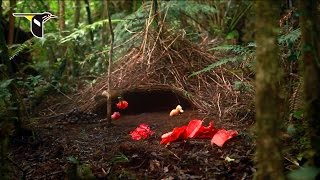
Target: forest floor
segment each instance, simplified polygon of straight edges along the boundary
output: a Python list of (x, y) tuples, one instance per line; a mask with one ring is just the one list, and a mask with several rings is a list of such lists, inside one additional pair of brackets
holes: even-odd
[[(170, 117), (167, 112), (154, 112), (135, 115), (123, 115), (119, 120), (113, 121), (113, 127), (107, 127), (105, 122), (93, 122), (94, 116), (77, 111), (64, 115), (47, 118), (43, 118), (28, 126), (31, 131), (21, 136), (12, 138), (10, 159), (15, 168), (14, 179), (24, 178), (29, 179), (65, 179), (77, 169), (85, 180), (90, 176), (90, 168), (96, 179), (252, 179), (255, 170), (253, 166), (253, 157), (255, 146), (249, 132), (253, 122), (252, 120), (238, 122), (230, 120), (216, 120), (192, 110), (186, 110), (186, 112), (178, 116)], [(160, 145), (161, 135), (170, 131), (175, 127), (186, 125), (193, 119), (204, 119), (205, 127), (212, 119), (216, 128), (221, 128), (237, 130), (239, 135), (226, 142), (222, 148), (210, 144), (210, 140), (197, 139), (172, 143), (168, 146)], [(131, 139), (129, 133), (142, 123), (148, 124), (155, 133), (149, 139), (137, 141)], [(74, 121), (74, 119), (85, 119), (88, 121)]]

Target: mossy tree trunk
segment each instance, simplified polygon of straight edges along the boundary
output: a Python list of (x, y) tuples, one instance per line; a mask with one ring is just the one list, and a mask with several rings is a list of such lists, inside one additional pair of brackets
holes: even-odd
[(278, 0), (270, 0), (266, 1), (255, 1), (256, 15), (256, 39), (257, 47), (256, 52), (257, 56), (256, 93), (255, 97), (256, 111), (257, 144), (256, 157), (256, 163), (257, 171), (255, 175), (255, 179), (284, 179), (282, 165), (282, 160), (279, 139), (279, 135), (281, 123), (280, 114), (278, 106), (279, 97), (278, 93), (279, 89), (279, 83), (281, 79), (280, 58), (278, 53), (279, 49), (277, 43), (277, 38), (279, 31), (279, 24), (278, 22), (280, 14), (280, 4)]
[(304, 88), (305, 112), (305, 119), (308, 123), (309, 127), (307, 131), (311, 139), (311, 148), (315, 151), (313, 157), (312, 165), (320, 167), (320, 112), (319, 114), (320, 106), (320, 33), (320, 26), (319, 24), (320, 20), (320, 16), (318, 8), (320, 4), (318, 0), (300, 0), (300, 16), (301, 38), (301, 47), (303, 67), (304, 76), (303, 79), (304, 84)]

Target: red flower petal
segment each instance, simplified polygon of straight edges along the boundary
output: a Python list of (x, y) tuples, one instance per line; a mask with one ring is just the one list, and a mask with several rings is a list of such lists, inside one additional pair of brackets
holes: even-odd
[(228, 131), (224, 129), (216, 130), (214, 129), (213, 122), (210, 122), (208, 127), (207, 125), (206, 127), (202, 125), (203, 121), (194, 119), (196, 120), (191, 120), (187, 126), (183, 126), (174, 128), (172, 132), (170, 132), (166, 133), (161, 136), (162, 140), (161, 140), (160, 144), (169, 144), (170, 142), (174, 142), (180, 140), (184, 140), (190, 138), (192, 138), (211, 139), (211, 144), (215, 144), (221, 147), (222, 147), (225, 142), (230, 139), (236, 136), (239, 132), (231, 130)]
[(216, 132), (215, 128), (214, 130), (213, 122), (211, 122), (210, 121), (209, 126), (205, 127), (206, 126), (201, 126), (197, 133), (194, 136), (194, 138), (205, 139), (211, 139)]
[(211, 140), (211, 144), (213, 144), (213, 143), (219, 146), (220, 147), (222, 147), (225, 142), (230, 139), (236, 136), (238, 133), (237, 131), (229, 130), (228, 131), (224, 129), (219, 129), (213, 136)]
[(197, 133), (202, 126), (202, 122), (204, 121), (198, 120), (191, 120), (188, 125), (186, 129), (186, 134), (188, 138), (193, 138)]
[(176, 140), (182, 139), (186, 139), (186, 135), (185, 134), (187, 126), (181, 126), (183, 127), (178, 127), (174, 128), (172, 132), (167, 132), (169, 133), (164, 134), (161, 136), (162, 140), (161, 140), (160, 144), (164, 144), (165, 145), (171, 142), (178, 141)]

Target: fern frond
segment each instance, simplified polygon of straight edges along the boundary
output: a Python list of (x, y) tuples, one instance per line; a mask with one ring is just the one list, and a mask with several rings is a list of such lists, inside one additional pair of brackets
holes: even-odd
[(201, 14), (211, 15), (217, 13), (218, 11), (215, 7), (208, 4), (205, 4), (193, 1), (170, 1), (167, 3), (162, 3), (162, 8), (163, 6), (165, 10), (168, 6), (170, 8), (168, 14), (178, 15), (182, 12), (189, 15), (193, 17), (198, 15)]
[(250, 50), (246, 47), (238, 45), (220, 45), (222, 46), (218, 46), (210, 49), (208, 50), (213, 50), (224, 51), (233, 52), (237, 54), (241, 54), (248, 53)]
[[(11, 60), (17, 56), (23, 51), (26, 49), (31, 47), (32, 45), (33, 38), (31, 39), (26, 41), (22, 44), (18, 44), (10, 47), (9, 50), (9, 59)], [(12, 50), (15, 46), (19, 46), (16, 49)]]
[(279, 44), (283, 44), (289, 42), (295, 42), (300, 38), (301, 34), (300, 28), (298, 28), (294, 30), (289, 32), (288, 34), (285, 34), (279, 37), (278, 40)]
[[(108, 23), (108, 19), (102, 19), (104, 20), (97, 21), (91, 24), (83, 26), (79, 28), (75, 31), (68, 35), (64, 37), (59, 40), (59, 44), (63, 44), (70, 41), (74, 41), (78, 39), (79, 38), (83, 37), (89, 33), (91, 31), (93, 31), (99, 29), (103, 27), (103, 25)], [(114, 23), (123, 21), (125, 20), (119, 19), (114, 19), (110, 22)]]
[(238, 62), (244, 60), (239, 56), (236, 56), (232, 57), (224, 58), (210, 65), (199, 71), (192, 73), (189, 77), (195, 76), (202, 73), (210, 71), (210, 70), (219, 66), (221, 66), (230, 62)]

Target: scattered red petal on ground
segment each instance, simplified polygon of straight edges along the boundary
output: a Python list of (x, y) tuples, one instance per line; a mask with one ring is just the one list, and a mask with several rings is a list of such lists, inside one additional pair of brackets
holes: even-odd
[(160, 144), (164, 144), (165, 145), (171, 142), (178, 141), (176, 140), (182, 139), (186, 139), (187, 137), (185, 131), (186, 133), (186, 130), (187, 126), (181, 126), (183, 127), (178, 127), (174, 128), (172, 132), (167, 132), (169, 133), (164, 134), (161, 136), (162, 140), (161, 140)]
[(191, 120), (188, 125), (186, 129), (186, 133), (188, 138), (193, 138), (195, 135), (199, 130), (202, 126), (203, 121), (199, 120)]
[(229, 130), (228, 131), (224, 129), (221, 129), (217, 130), (217, 131), (212, 138), (211, 143), (212, 145), (213, 143), (219, 146), (220, 147), (222, 147), (225, 142), (230, 139), (236, 136), (238, 133), (237, 131)]
[(191, 120), (187, 126), (178, 127), (174, 128), (172, 132), (170, 132), (166, 133), (161, 136), (162, 139), (160, 143), (165, 145), (179, 140), (185, 140), (189, 138), (208, 139), (212, 139), (210, 144), (215, 144), (221, 147), (222, 147), (225, 142), (238, 134), (237, 131), (235, 131), (231, 130), (227, 131), (223, 129), (218, 130), (214, 129), (213, 122), (209, 122), (209, 126), (206, 127), (202, 125), (203, 121), (199, 120)]
[(135, 130), (130, 132), (131, 138), (134, 140), (146, 139), (147, 138), (154, 133), (147, 124), (140, 124)]
[(115, 112), (111, 115), (111, 119), (116, 120), (120, 118), (120, 113), (119, 112)]
[(195, 134), (195, 138), (204, 139), (209, 139), (213, 137), (213, 136), (216, 132), (215, 128), (214, 130), (213, 122), (211, 122), (210, 121), (209, 126), (205, 127), (206, 126), (201, 126), (197, 133)]
[(120, 100), (122, 101), (119, 101), (116, 105), (118, 109), (126, 109), (128, 106), (128, 102), (124, 100)]

